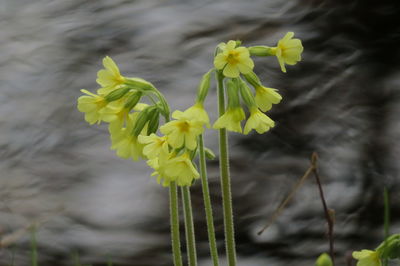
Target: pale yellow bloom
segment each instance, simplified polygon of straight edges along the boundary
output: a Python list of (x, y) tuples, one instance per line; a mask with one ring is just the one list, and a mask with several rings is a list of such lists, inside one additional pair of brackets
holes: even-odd
[(168, 153), (168, 144), (166, 136), (164, 136), (160, 137), (153, 133), (151, 135), (147, 136), (139, 135), (138, 139), (140, 143), (145, 145), (143, 149), (143, 153), (147, 158), (152, 159), (158, 156), (162, 151), (166, 153)]
[(256, 87), (256, 90), (255, 101), (258, 107), (264, 112), (268, 111), (272, 108), (272, 104), (277, 104), (281, 101), (282, 97), (277, 91), (276, 89), (266, 87), (262, 86), (258, 86), (260, 87)]
[(353, 258), (358, 259), (357, 266), (380, 266), (382, 265), (378, 252), (364, 249), (365, 250), (357, 251), (353, 252), (352, 254)]
[(267, 131), (271, 128), (274, 127), (274, 121), (272, 120), (266, 115), (260, 111), (257, 107), (254, 107), (250, 109), (250, 116), (247, 121), (244, 130), (244, 134), (248, 134), (252, 129), (256, 130), (259, 134), (261, 134)]
[(240, 107), (236, 107), (234, 108), (228, 108), (226, 112), (220, 117), (217, 120), (213, 125), (213, 128), (216, 129), (226, 128), (227, 130), (235, 132), (242, 133), (241, 121), (245, 119), (245, 114), (242, 108)]
[(155, 176), (157, 177), (157, 181), (158, 183), (163, 185), (164, 186), (169, 186), (170, 182), (174, 181), (173, 177), (165, 175), (165, 167), (169, 159), (173, 157), (175, 155), (163, 149), (162, 148), (158, 156), (154, 158), (147, 161), (147, 164), (155, 170), (152, 174), (151, 176)]
[(121, 126), (126, 119), (128, 115), (130, 110), (126, 109), (123, 104), (115, 104), (115, 102), (113, 102), (101, 110), (100, 112), (102, 116), (102, 120), (106, 122), (111, 123), (116, 122), (121, 124)]
[[(131, 158), (134, 160), (138, 160), (139, 158), (143, 158), (143, 149), (144, 145), (138, 142), (138, 137), (133, 135), (132, 132), (137, 117), (137, 113), (127, 115), (126, 128), (109, 127), (111, 138), (112, 144), (111, 149), (116, 150), (117, 155), (122, 158), (126, 159)], [(143, 130), (144, 133), (147, 129), (146, 127)]]
[[(123, 128), (129, 114), (130, 110), (126, 108), (123, 101), (117, 101), (109, 104), (104, 108), (100, 112), (102, 120), (109, 123), (109, 130), (111, 135), (119, 134), (122, 127)], [(132, 110), (140, 112), (149, 105), (143, 103), (138, 103)], [(131, 113), (132, 118), (136, 119), (138, 113)]]
[(286, 73), (286, 71), (285, 64), (290, 65), (294, 65), (299, 61), (301, 60), (301, 54), (303, 51), (303, 47), (300, 39), (292, 39), (294, 35), (294, 33), (292, 32), (288, 32), (278, 43), (276, 49), (272, 48), (277, 58), (282, 71)]
[(192, 106), (184, 111), (185, 115), (187, 115), (190, 119), (199, 121), (206, 125), (208, 127), (210, 127), (209, 117), (205, 109), (204, 108), (202, 103), (198, 102), (199, 103), (196, 103)]
[(106, 93), (111, 91), (117, 87), (117, 86), (122, 84), (124, 83), (126, 79), (121, 75), (118, 67), (112, 59), (108, 56), (106, 56), (103, 60), (103, 65), (105, 69), (100, 70), (97, 74), (97, 78), (96, 82), (102, 86), (103, 88), (99, 90), (99, 93)]
[(218, 69), (223, 69), (224, 76), (233, 78), (238, 77), (241, 73), (246, 74), (250, 72), (254, 67), (254, 63), (250, 57), (250, 53), (246, 47), (239, 47), (235, 48), (236, 46), (236, 42), (232, 40), (227, 43), (228, 44), (223, 43), (218, 47), (223, 51), (216, 55), (214, 59), (214, 66)]
[(179, 156), (174, 157), (167, 161), (164, 171), (165, 171), (165, 176), (169, 177), (170, 181), (176, 181), (178, 186), (187, 186), (191, 185), (194, 179), (198, 179), (200, 175), (194, 166), (190, 158), (190, 156), (187, 152)]
[(77, 107), (80, 112), (84, 112), (85, 114), (85, 119), (89, 124), (93, 124), (97, 122), (100, 123), (102, 119), (102, 117), (100, 111), (101, 110), (107, 105), (107, 102), (104, 97), (94, 94), (86, 90), (82, 90), (80, 91), (88, 95), (80, 96), (78, 99), (78, 105)]
[(191, 150), (195, 149), (197, 145), (197, 136), (204, 132), (203, 123), (197, 120), (193, 120), (186, 114), (180, 111), (174, 111), (172, 115), (175, 120), (169, 122), (160, 127), (160, 131), (165, 135), (167, 135), (167, 140), (170, 145), (174, 148), (179, 148), (183, 146)]

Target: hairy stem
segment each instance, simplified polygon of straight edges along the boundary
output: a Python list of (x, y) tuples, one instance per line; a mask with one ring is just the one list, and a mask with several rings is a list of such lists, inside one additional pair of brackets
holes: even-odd
[(171, 228), (171, 232), (172, 246), (173, 256), (174, 266), (182, 266), (182, 260), (180, 242), (179, 222), (178, 201), (177, 186), (175, 182), (171, 182), (169, 191), (170, 193), (170, 210)]
[(213, 218), (213, 214), (210, 195), (208, 181), (207, 177), (206, 160), (205, 154), (204, 147), (203, 135), (200, 135), (198, 143), (199, 143), (200, 167), (203, 196), (204, 203), (206, 216), (208, 236), (209, 241), (210, 251), (213, 263), (214, 266), (219, 266), (218, 252), (216, 242), (215, 232)]
[(184, 209), (185, 230), (186, 236), (186, 241), (189, 266), (196, 266), (197, 264), (197, 257), (196, 253), (195, 236), (193, 218), (191, 202), (189, 186), (183, 186), (185, 187), (181, 187), (182, 197)]
[[(225, 128), (219, 130), (219, 140), (220, 162), (220, 174), (222, 194), (223, 206), (224, 222), (225, 242), (226, 250), (228, 261), (229, 266), (236, 266), (236, 254), (235, 247), (234, 228), (232, 202), (231, 189), (229, 169), (229, 161), (228, 144), (227, 133)], [(218, 104), (219, 116), (222, 116), (225, 112), (225, 99), (224, 92), (223, 77), (222, 73), (218, 71), (216, 74), (217, 84), (218, 100)]]

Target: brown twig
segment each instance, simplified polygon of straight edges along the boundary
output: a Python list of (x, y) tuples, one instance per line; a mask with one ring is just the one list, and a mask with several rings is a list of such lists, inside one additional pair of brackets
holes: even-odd
[(333, 263), (334, 266), (335, 264), (334, 249), (334, 238), (333, 234), (334, 222), (334, 210), (328, 208), (326, 202), (320, 180), (317, 161), (318, 163), (318, 156), (316, 152), (313, 152), (311, 159), (312, 172), (314, 173), (319, 190), (320, 196), (322, 203), (325, 215), (326, 220), (328, 224), (328, 235), (330, 251), (330, 255)]
[(310, 175), (312, 173), (314, 174), (319, 190), (319, 192), (328, 226), (328, 236), (330, 251), (330, 256), (334, 265), (335, 265), (334, 248), (334, 238), (333, 234), (334, 222), (334, 210), (328, 208), (326, 202), (323, 191), (318, 170), (318, 156), (316, 152), (313, 152), (311, 159), (311, 164), (310, 166), (302, 177), (296, 184), (289, 194), (285, 199), (274, 212), (268, 223), (256, 234), (260, 235), (272, 224), (274, 223), (281, 213), (286, 206), (293, 197), (296, 191), (302, 186), (305, 181)]
[(272, 216), (268, 222), (257, 234), (260, 235), (272, 224), (273, 224), (283, 210), (292, 198), (298, 189), (302, 186), (304, 182), (309, 176), (312, 173), (313, 169), (313, 165), (310, 165), (310, 166), (302, 177), (296, 184), (289, 194), (274, 212)]

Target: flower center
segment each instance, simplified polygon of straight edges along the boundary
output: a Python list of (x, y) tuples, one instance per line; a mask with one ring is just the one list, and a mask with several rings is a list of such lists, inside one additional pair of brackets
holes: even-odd
[(117, 116), (119, 120), (123, 120), (126, 116), (128, 114), (128, 110), (126, 108), (122, 108), (121, 110), (116, 113)]
[(226, 59), (228, 63), (228, 64), (235, 65), (240, 61), (239, 58), (239, 53), (236, 51), (230, 51)]
[(179, 130), (182, 132), (188, 132), (190, 127), (189, 123), (185, 121), (184, 122), (180, 122), (178, 125)]
[(105, 99), (101, 97), (99, 97), (95, 102), (97, 106), (98, 109), (101, 109), (107, 105), (107, 103)]

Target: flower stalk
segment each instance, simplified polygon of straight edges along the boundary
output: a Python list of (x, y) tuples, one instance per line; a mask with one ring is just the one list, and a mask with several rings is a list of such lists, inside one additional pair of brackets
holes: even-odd
[(209, 241), (210, 251), (213, 263), (214, 266), (219, 266), (218, 252), (216, 242), (215, 232), (213, 218), (213, 214), (210, 195), (208, 181), (207, 176), (206, 161), (206, 157), (204, 147), (203, 135), (201, 134), (198, 138), (199, 147), (199, 151), (200, 171), (202, 187), (203, 197), (205, 209), (207, 226), (208, 237)]
[(181, 189), (182, 194), (182, 198), (184, 209), (185, 232), (186, 236), (186, 242), (188, 258), (188, 265), (191, 266), (196, 266), (197, 264), (197, 258), (195, 240), (194, 224), (193, 219), (192, 208), (190, 194), (190, 190), (189, 186), (182, 186)]
[[(232, 205), (231, 186), (229, 170), (229, 162), (228, 145), (227, 132), (225, 128), (221, 128), (219, 131), (219, 141), (220, 163), (220, 177), (222, 194), (224, 223), (225, 243), (226, 252), (229, 266), (236, 266), (236, 255), (235, 244), (234, 231), (233, 212)], [(217, 71), (216, 74), (217, 86), (218, 102), (218, 106), (219, 116), (223, 115), (225, 111), (225, 105), (224, 86), (223, 81), (224, 77), (221, 72), (222, 71)]]
[(170, 197), (170, 213), (171, 231), (172, 249), (174, 266), (182, 266), (182, 259), (180, 241), (179, 222), (178, 199), (177, 186), (175, 182), (171, 182), (169, 191)]

